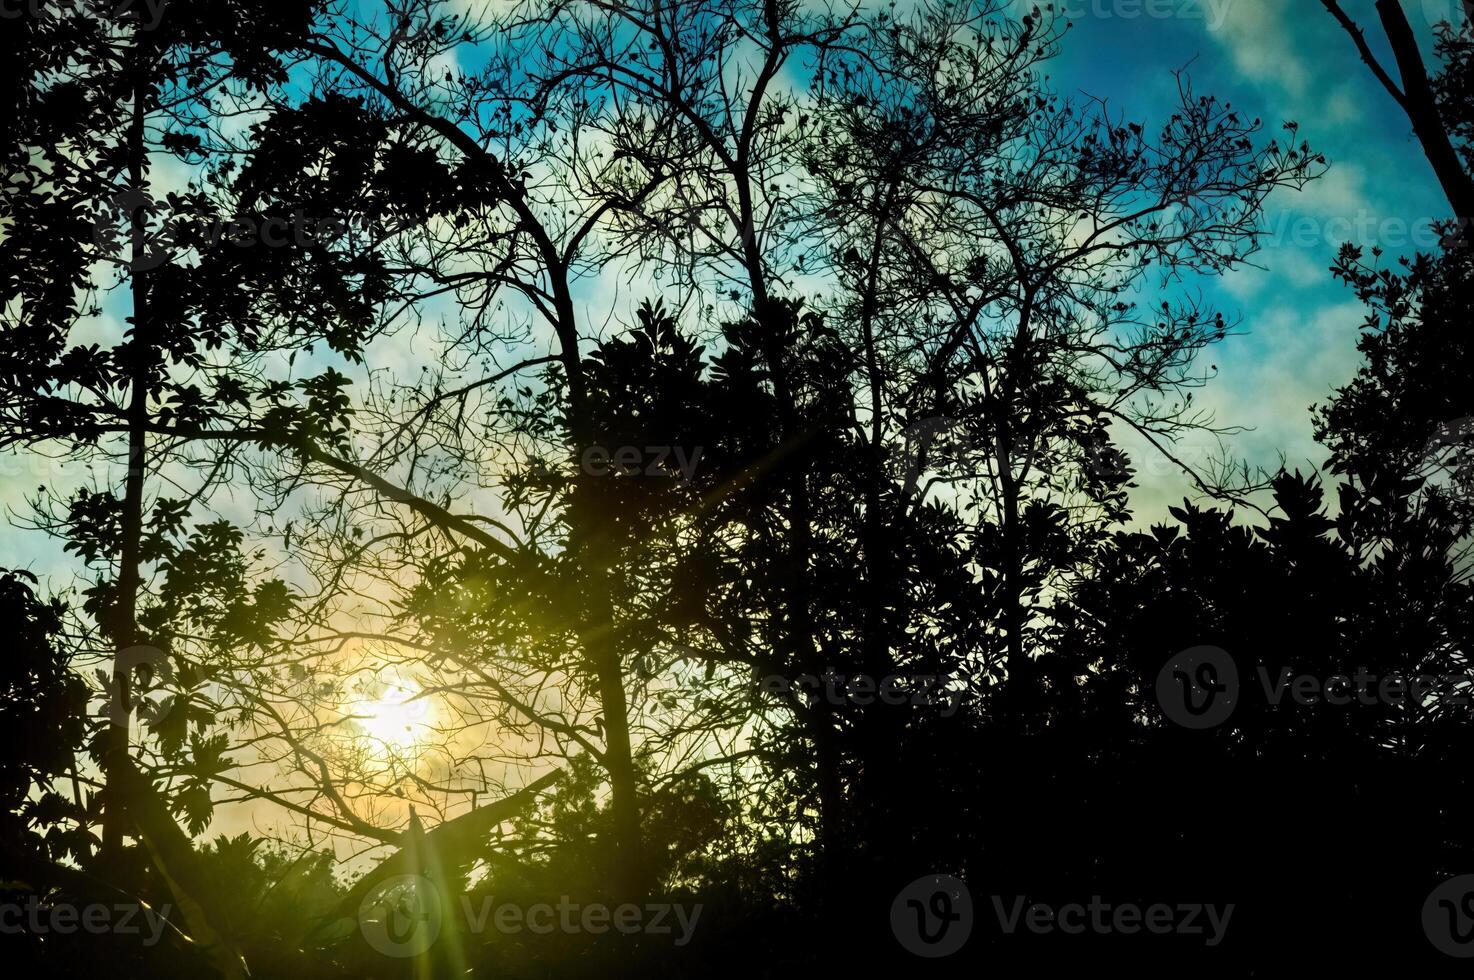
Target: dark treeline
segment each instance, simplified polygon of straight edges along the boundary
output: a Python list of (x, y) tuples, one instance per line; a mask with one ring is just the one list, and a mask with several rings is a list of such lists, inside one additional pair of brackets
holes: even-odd
[[(65, 583), (24, 571), (34, 558), (0, 555), (0, 616), (17, 641), (0, 661), (0, 950), (16, 976), (823, 976), (856, 970), (1020, 976), (1099, 968), (1136, 976), (1452, 975), (1474, 951), (1474, 889), (1434, 891), (1474, 869), (1470, 546), (1474, 541), (1474, 257), (1465, 245), (1474, 138), (1469, 23), (1445, 24), (1425, 56), (1397, 3), (1380, 0), (1374, 24), (1323, 0), (1417, 137), (1450, 204), (1441, 248), (1401, 260), (1349, 242), (1327, 272), (1365, 307), (1357, 375), (1310, 413), (1325, 465), (1265, 472), (1233, 459), (1233, 426), (1198, 407), (1214, 347), (1260, 314), (1207, 306), (1202, 284), (1262, 256), (1266, 208), (1331, 166), (1291, 122), (1276, 129), (1176, 76), (1177, 104), (1156, 120), (1054, 88), (1047, 72), (1070, 30), (1059, 11), (991, 0), (927, 0), (910, 8), (771, 0), (507, 1), (470, 20), (461, 4), (408, 0), (375, 11), (313, 0), (169, 0), (168, 4), (34, 3), (0, 21), (5, 124), (0, 202), (0, 447), (47, 464), (13, 517), (76, 569)], [(488, 926), (491, 904), (636, 910), (631, 928)], [(1192, 495), (1160, 515), (1131, 503), (1148, 462)], [(366, 664), (404, 689), (361, 688)]]

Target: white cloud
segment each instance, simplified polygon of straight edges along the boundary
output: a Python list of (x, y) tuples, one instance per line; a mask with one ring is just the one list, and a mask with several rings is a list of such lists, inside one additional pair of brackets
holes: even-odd
[(1231, 3), (1224, 10), (1221, 26), (1210, 34), (1227, 48), (1240, 72), (1251, 80), (1276, 86), (1293, 95), (1303, 96), (1309, 88), (1313, 75), (1304, 57), (1305, 47), (1295, 29), (1301, 18), (1289, 15), (1290, 7), (1283, 4), (1259, 2)]

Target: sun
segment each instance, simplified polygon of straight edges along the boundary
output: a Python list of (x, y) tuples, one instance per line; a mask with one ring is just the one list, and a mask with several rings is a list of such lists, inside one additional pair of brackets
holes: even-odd
[(349, 713), (364, 734), (392, 748), (401, 749), (411, 748), (428, 736), (430, 720), (430, 702), (418, 688), (411, 684), (392, 684), (384, 689), (378, 697), (356, 701), (350, 705)]

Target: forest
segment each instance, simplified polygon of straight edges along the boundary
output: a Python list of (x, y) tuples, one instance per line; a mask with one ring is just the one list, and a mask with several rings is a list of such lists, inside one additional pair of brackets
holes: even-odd
[[(441, 978), (928, 976), (1071, 976), (1104, 968), (1135, 977), (1463, 976), (1474, 953), (1474, 261), (1474, 0), (0, 0), (0, 625), (19, 641), (0, 656), (0, 963), (16, 977)], [(1351, 186), (1379, 204), (1365, 214), (1331, 203), (1303, 242), (1290, 216)], [(1297, 92), (1298, 119), (1255, 95)]]

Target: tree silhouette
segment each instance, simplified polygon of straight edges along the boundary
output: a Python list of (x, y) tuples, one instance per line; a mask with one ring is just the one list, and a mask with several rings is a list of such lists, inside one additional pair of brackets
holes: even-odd
[[(1331, 272), (1365, 307), (1359, 372), (1309, 417), (1330, 458), (1320, 472), (1250, 475), (1190, 458), (1185, 439), (1231, 446), (1236, 427), (1199, 407), (1237, 314), (1204, 301), (1202, 284), (1258, 257), (1270, 195), (1307, 186), (1329, 166), (1289, 122), (1280, 135), (1176, 73), (1160, 120), (1058, 89), (1045, 72), (1070, 42), (1067, 11), (989, 0), (837, 5), (781, 0), (514, 0), (475, 16), (447, 0), (368, 5), (176, 1), (151, 9), (50, 8), (7, 19), (0, 239), (0, 447), (52, 462), (19, 522), (52, 536), (74, 584), (0, 572), (0, 603), (17, 638), (0, 686), (4, 764), (0, 924), (28, 972), (247, 976), (789, 976), (847, 969), (1079, 970), (1107, 963), (1142, 976), (1457, 968), (1460, 875), (1467, 873), (1471, 504), (1467, 251), (1459, 235), (1389, 270), (1378, 250), (1346, 245)], [(1398, 4), (1375, 5), (1401, 78), (1395, 82), (1341, 4), (1324, 2), (1411, 121), (1456, 216), (1468, 215), (1468, 26), (1444, 28), (1430, 69)], [(1213, 935), (1038, 919), (1069, 904), (1231, 910)], [(158, 935), (48, 928), (54, 909), (144, 908)], [(1159, 516), (1138, 506), (1147, 452), (1195, 494)], [(651, 910), (701, 913), (677, 939), (648, 921)]]

